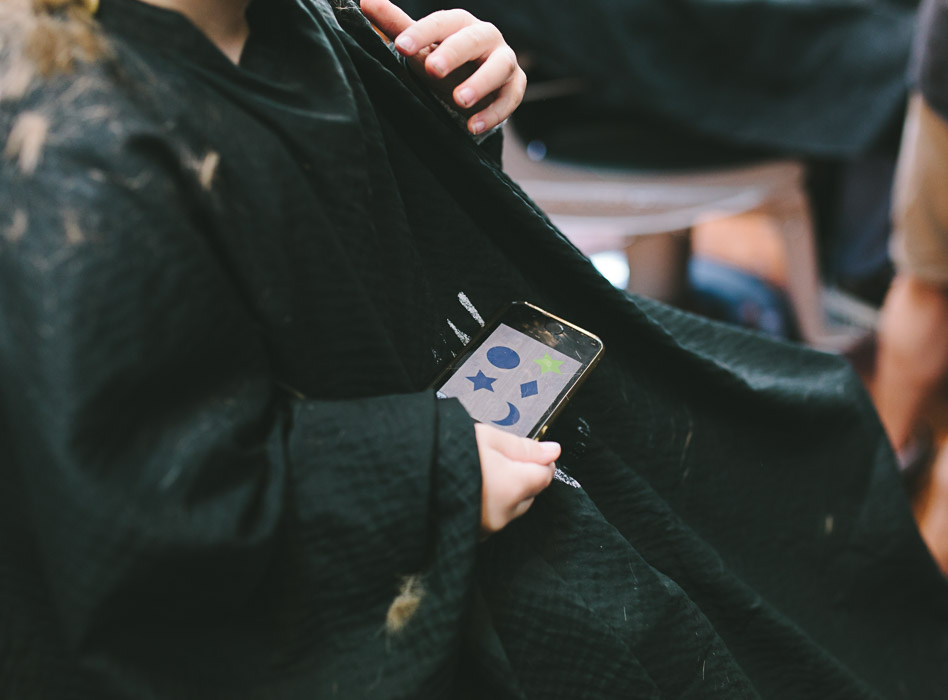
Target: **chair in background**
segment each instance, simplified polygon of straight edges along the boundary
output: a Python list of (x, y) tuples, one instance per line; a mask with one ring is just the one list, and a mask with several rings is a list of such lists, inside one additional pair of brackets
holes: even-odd
[(815, 348), (843, 352), (864, 334), (864, 329), (829, 324), (824, 311), (816, 244), (808, 200), (804, 188), (804, 165), (794, 161), (775, 161), (739, 167), (672, 173), (644, 173), (551, 160), (531, 149), (509, 125), (505, 125), (504, 169), (587, 256), (605, 251), (624, 250), (630, 265), (629, 291), (671, 302), (683, 287), (688, 253), (688, 231), (699, 222), (751, 212), (767, 215), (777, 225), (783, 244), (787, 268), (787, 295), (803, 342)]

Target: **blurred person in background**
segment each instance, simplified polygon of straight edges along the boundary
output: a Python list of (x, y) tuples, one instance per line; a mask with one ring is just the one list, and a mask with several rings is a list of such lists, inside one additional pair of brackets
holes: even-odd
[(905, 125), (894, 191), (892, 256), (898, 272), (884, 302), (878, 334), (878, 352), (872, 385), (875, 402), (890, 438), (906, 468), (921, 468), (930, 455), (931, 434), (922, 424), (922, 415), (943, 388), (948, 371), (948, 164), (948, 0), (925, 0), (920, 15), (914, 72), (916, 84)]

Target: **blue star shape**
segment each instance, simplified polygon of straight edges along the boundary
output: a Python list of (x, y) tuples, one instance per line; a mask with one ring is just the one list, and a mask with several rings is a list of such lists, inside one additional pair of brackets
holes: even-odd
[(480, 389), (486, 389), (493, 392), (492, 384), (497, 379), (486, 376), (480, 369), (477, 374), (478, 375), (466, 377), (473, 382), (474, 387), (473, 391), (476, 391)]

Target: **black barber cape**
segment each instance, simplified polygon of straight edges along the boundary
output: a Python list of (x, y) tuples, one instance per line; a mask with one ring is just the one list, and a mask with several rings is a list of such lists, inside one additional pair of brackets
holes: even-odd
[[(0, 190), (0, 690), (3, 699), (142, 698), (938, 698), (948, 686), (948, 591), (913, 524), (887, 442), (858, 382), (843, 361), (700, 320), (613, 289), (410, 77), (353, 5), (335, 11), (323, 0), (272, 0), (251, 6), (252, 38), (236, 68), (181, 16), (128, 0), (102, 0), (99, 17), (116, 59), (53, 82), (2, 108), (3, 133), (24, 118), (47, 120), (47, 137), (35, 169), (8, 149)], [(489, 314), (512, 299), (527, 299), (602, 336), (607, 355), (551, 433), (563, 443), (562, 472), (525, 517), (479, 544), (479, 465), (471, 420), (456, 401), (436, 401), (428, 382)], [(385, 623), (404, 576), (421, 575), (421, 603), (398, 630)]]
[(652, 168), (710, 165), (787, 154), (797, 157), (854, 158), (880, 145), (897, 144), (905, 98), (916, 2), (912, 0), (587, 0), (580, 2), (551, 2), (547, 0), (404, 0), (405, 7), (418, 17), (437, 9), (461, 6), (496, 24), (525, 60), (531, 83), (528, 99), (513, 120), (527, 138), (543, 142), (550, 155)]

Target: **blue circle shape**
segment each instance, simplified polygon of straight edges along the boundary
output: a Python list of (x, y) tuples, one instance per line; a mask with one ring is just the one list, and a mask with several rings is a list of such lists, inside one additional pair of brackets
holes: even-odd
[(496, 346), (487, 351), (487, 360), (494, 366), (500, 369), (512, 369), (516, 367), (520, 364), (520, 357), (513, 349), (503, 346)]

